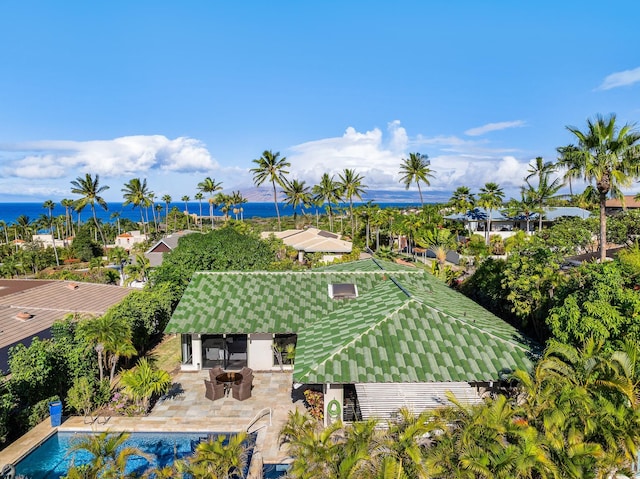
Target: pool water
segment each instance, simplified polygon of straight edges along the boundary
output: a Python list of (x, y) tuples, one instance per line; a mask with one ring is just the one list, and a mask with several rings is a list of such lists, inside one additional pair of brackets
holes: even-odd
[(285, 475), (289, 468), (289, 464), (264, 464), (263, 469), (263, 479), (274, 479), (282, 477)]
[[(156, 458), (150, 462), (146, 459), (138, 456), (131, 457), (128, 462), (126, 472), (140, 475), (150, 467), (162, 467), (173, 464), (174, 460), (183, 458), (193, 454), (193, 448), (197, 443), (211, 435), (219, 435), (219, 433), (131, 433), (124, 445), (137, 448), (146, 453), (152, 455)], [(72, 461), (77, 465), (88, 463), (93, 457), (84, 451), (79, 451), (73, 454), (67, 454), (70, 442), (74, 439), (87, 433), (57, 432), (19, 462), (16, 466), (16, 475), (23, 475), (33, 479), (56, 479), (66, 474)], [(247, 471), (255, 443), (255, 433), (247, 438), (248, 454)]]

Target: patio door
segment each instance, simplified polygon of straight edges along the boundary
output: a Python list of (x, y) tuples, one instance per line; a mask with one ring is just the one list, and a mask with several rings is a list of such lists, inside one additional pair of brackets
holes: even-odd
[(247, 365), (247, 347), (248, 343), (246, 334), (235, 334), (231, 335), (226, 335), (225, 339), (227, 356), (225, 369), (238, 370)]
[(202, 363), (204, 368), (211, 368), (219, 366), (225, 369), (238, 370), (247, 365), (247, 345), (248, 343), (246, 334), (228, 334), (224, 335), (202, 335)]

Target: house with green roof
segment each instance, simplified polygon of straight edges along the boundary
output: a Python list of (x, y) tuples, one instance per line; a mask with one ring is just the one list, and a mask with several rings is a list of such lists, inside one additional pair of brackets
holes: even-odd
[[(257, 371), (278, 371), (282, 366), (293, 370), (294, 387), (313, 385), (325, 393), (325, 417), (388, 417), (402, 405), (418, 410), (445, 404), (445, 391), (451, 391), (464, 401), (479, 401), (482, 394), (496, 382), (504, 371), (531, 367), (532, 342), (511, 326), (423, 270), (370, 259), (301, 272), (195, 272), (165, 332), (182, 334), (182, 370), (197, 370), (219, 365), (231, 369), (247, 366)], [(295, 344), (295, 364), (273, 353), (283, 349), (288, 343)]]

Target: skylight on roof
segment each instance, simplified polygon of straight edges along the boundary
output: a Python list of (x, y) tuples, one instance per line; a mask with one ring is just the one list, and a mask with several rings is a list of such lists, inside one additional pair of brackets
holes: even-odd
[(346, 299), (357, 298), (358, 294), (357, 286), (352, 283), (339, 283), (335, 284), (329, 284), (328, 287), (329, 297), (333, 299)]

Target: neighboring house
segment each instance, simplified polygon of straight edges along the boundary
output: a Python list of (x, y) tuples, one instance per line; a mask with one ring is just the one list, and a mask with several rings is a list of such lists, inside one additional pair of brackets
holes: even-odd
[(191, 230), (185, 230), (181, 231), (175, 232), (162, 238), (152, 246), (145, 252), (145, 256), (149, 261), (151, 267), (159, 266), (162, 262), (164, 254), (171, 251), (177, 247), (180, 238), (185, 237), (183, 236), (196, 232)]
[(123, 233), (117, 236), (115, 240), (115, 246), (124, 248), (125, 250), (130, 251), (132, 247), (136, 244), (145, 242), (148, 238), (147, 235), (136, 230), (137, 231), (132, 231)]
[[(54, 243), (53, 235), (49, 234), (34, 234), (32, 237), (32, 242), (37, 243), (35, 242), (41, 243), (43, 247), (53, 247)], [(56, 238), (55, 242), (56, 246), (62, 246), (63, 244), (62, 240)]]
[(325, 419), (339, 412), (344, 419), (375, 417), (387, 419), (403, 405), (418, 411), (448, 403), (444, 392), (452, 390), (462, 402), (480, 401), (482, 395), (507, 371), (531, 367), (532, 343), (514, 328), (421, 269), (369, 259), (303, 272), (205, 272), (195, 273), (165, 331), (182, 335), (182, 370), (197, 370), (219, 365), (233, 369), (247, 366), (255, 370), (277, 371), (281, 367), (272, 347), (295, 343), (295, 366), (282, 366), (293, 369), (294, 386), (315, 387), (324, 391)]
[[(506, 238), (514, 235), (516, 230), (526, 231), (527, 222), (525, 217), (521, 215), (514, 217), (507, 216), (503, 211), (493, 210), (491, 213), (491, 235), (498, 235)], [(473, 233), (484, 234), (489, 211), (482, 208), (474, 208), (473, 210), (469, 210), (466, 214), (458, 213), (445, 216), (445, 219), (463, 222)], [(549, 226), (553, 222), (562, 217), (576, 217), (585, 219), (591, 216), (591, 212), (577, 207), (548, 207), (544, 208), (543, 221), (543, 225)], [(529, 231), (534, 231), (538, 228), (539, 216), (537, 213), (531, 215), (529, 219)]]
[(285, 245), (292, 247), (299, 252), (299, 261), (304, 263), (304, 253), (322, 253), (323, 257), (322, 261), (327, 263), (331, 262), (335, 259), (341, 258), (343, 254), (351, 253), (352, 249), (352, 243), (347, 241), (342, 240), (340, 235), (316, 228), (311, 227), (301, 230), (297, 230), (293, 229), (280, 232), (263, 232), (261, 235), (263, 239), (273, 235), (277, 238), (281, 239)]
[(615, 215), (625, 210), (632, 210), (640, 208), (640, 201), (636, 200), (634, 195), (624, 195), (624, 205), (621, 199), (607, 199), (605, 209), (606, 215), (610, 216)]
[(9, 348), (19, 343), (30, 345), (33, 337), (50, 338), (50, 327), (56, 320), (60, 320), (70, 313), (77, 313), (85, 315), (102, 315), (111, 306), (118, 303), (133, 290), (111, 285), (62, 281), (20, 280), (0, 280), (0, 370), (7, 373)]
[[(32, 243), (40, 243), (44, 248), (51, 247), (51, 249), (54, 245), (53, 235), (49, 234), (33, 234), (32, 237)], [(72, 243), (73, 237), (63, 239), (57, 238), (55, 240), (55, 247), (68, 247)]]

